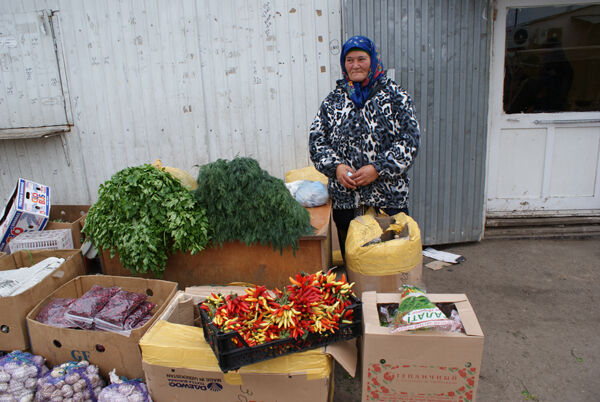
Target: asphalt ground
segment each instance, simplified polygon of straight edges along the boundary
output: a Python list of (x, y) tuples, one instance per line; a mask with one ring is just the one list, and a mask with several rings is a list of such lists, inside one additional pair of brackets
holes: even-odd
[[(600, 309), (596, 303), (600, 302), (600, 238), (561, 239), (490, 240), (434, 248), (465, 256), (465, 261), (435, 271), (424, 266), (432, 259), (424, 257), (423, 284), (427, 293), (465, 293), (471, 302), (485, 336), (482, 366), (476, 399), (485, 402), (503, 401), (584, 402), (600, 401)], [(353, 379), (336, 363), (334, 402), (361, 401), (361, 385), (360, 374)]]

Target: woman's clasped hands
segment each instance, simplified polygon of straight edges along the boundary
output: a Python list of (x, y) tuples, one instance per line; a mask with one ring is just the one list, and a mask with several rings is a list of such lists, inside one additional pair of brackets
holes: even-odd
[(336, 175), (337, 179), (345, 188), (352, 189), (368, 185), (377, 179), (379, 175), (374, 166), (370, 164), (362, 167), (357, 170), (356, 171), (346, 164), (339, 164), (336, 168)]

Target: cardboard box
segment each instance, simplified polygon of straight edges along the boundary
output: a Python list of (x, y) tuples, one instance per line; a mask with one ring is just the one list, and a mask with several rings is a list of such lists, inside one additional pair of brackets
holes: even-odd
[(13, 254), (0, 257), (0, 270), (16, 269), (31, 266), (49, 257), (65, 258), (65, 262), (37, 285), (18, 295), (5, 297), (0, 297), (0, 350), (8, 351), (19, 350), (25, 350), (29, 348), (29, 341), (26, 323), (26, 317), (32, 308), (51, 293), (67, 282), (84, 273), (83, 259), (80, 250), (35, 250), (31, 251), (19, 251)]
[(81, 230), (83, 227), (85, 216), (89, 210), (90, 205), (62, 205), (52, 205), (49, 216), (49, 220), (44, 230), (66, 229), (70, 229), (72, 233), (73, 243), (73, 248), (79, 249), (83, 243)]
[(373, 292), (365, 292), (362, 299), (363, 305), (364, 335), (361, 341), (362, 373), (362, 401), (386, 401), (390, 400), (443, 402), (452, 401), (475, 401), (483, 351), (484, 335), (469, 301), (465, 294), (427, 294), (428, 298), (435, 303), (454, 304), (462, 321), (465, 331), (461, 333), (430, 330), (400, 332), (391, 334), (389, 328), (380, 326), (377, 304), (400, 303), (400, 293), (384, 294)]
[(356, 370), (357, 352), (355, 340), (336, 343), (324, 348), (289, 354), (281, 357), (245, 366), (236, 371), (231, 371), (224, 374), (219, 368), (217, 360), (209, 344), (205, 341), (202, 329), (194, 324), (198, 322), (197, 304), (212, 291), (225, 293), (233, 291), (242, 292), (244, 288), (228, 287), (196, 287), (177, 294), (162, 316), (140, 341), (146, 382), (154, 401), (239, 401), (274, 401), (279, 400), (305, 402), (331, 401), (333, 393), (333, 357), (353, 376)]
[(19, 178), (13, 192), (0, 217), (0, 251), (7, 251), (10, 240), (19, 234), (28, 231), (43, 230), (49, 218), (50, 206), (50, 188), (44, 185), (33, 182), (25, 179)]
[[(98, 366), (102, 375), (107, 376), (110, 371), (115, 368), (117, 375), (129, 378), (139, 378), (143, 376), (141, 360), (141, 355), (138, 344), (139, 340), (156, 319), (164, 310), (177, 291), (177, 284), (172, 282), (129, 277), (120, 277), (100, 275), (87, 275), (77, 277), (59, 288), (38, 304), (27, 316), (27, 323), (31, 344), (32, 353), (44, 356), (49, 367), (64, 363), (73, 360), (77, 361), (85, 359), (91, 363)], [(49, 326), (35, 320), (40, 310), (54, 298), (79, 298), (95, 285), (99, 285), (105, 287), (117, 286), (124, 290), (148, 295), (148, 300), (156, 304), (154, 317), (142, 327), (132, 330), (129, 337), (111, 332), (74, 329)]]

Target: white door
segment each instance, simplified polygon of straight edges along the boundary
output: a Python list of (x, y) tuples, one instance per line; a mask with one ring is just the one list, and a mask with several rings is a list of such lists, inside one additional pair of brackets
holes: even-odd
[(490, 217), (524, 215), (528, 216), (561, 215), (596, 215), (600, 213), (600, 3), (587, 1), (521, 0), (497, 0), (493, 30), (489, 113), (488, 161), (486, 187), (486, 214)]

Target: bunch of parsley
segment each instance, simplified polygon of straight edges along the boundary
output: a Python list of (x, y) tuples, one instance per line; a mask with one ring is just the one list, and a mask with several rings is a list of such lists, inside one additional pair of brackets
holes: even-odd
[(174, 251), (197, 253), (204, 249), (209, 242), (207, 217), (204, 209), (198, 207), (191, 192), (182, 185), (180, 181), (169, 174), (146, 163), (140, 166), (126, 168), (118, 172), (100, 186), (98, 201), (92, 205), (85, 220), (85, 225), (82, 231), (88, 236), (96, 247), (110, 251), (111, 258), (118, 252), (121, 264), (134, 273), (152, 273), (158, 277), (162, 277), (168, 256)]
[(206, 210), (213, 243), (219, 245), (226, 242), (238, 240), (248, 245), (258, 244), (269, 245), (282, 252), (283, 248), (291, 247), (295, 251), (299, 245), (299, 238), (304, 235), (314, 234), (314, 229), (310, 224), (310, 216), (307, 210), (294, 199), (282, 180), (271, 176), (265, 171), (261, 169), (257, 161), (248, 157), (237, 157), (230, 161), (221, 159), (200, 167), (197, 181), (198, 187), (194, 193), (198, 204)]

